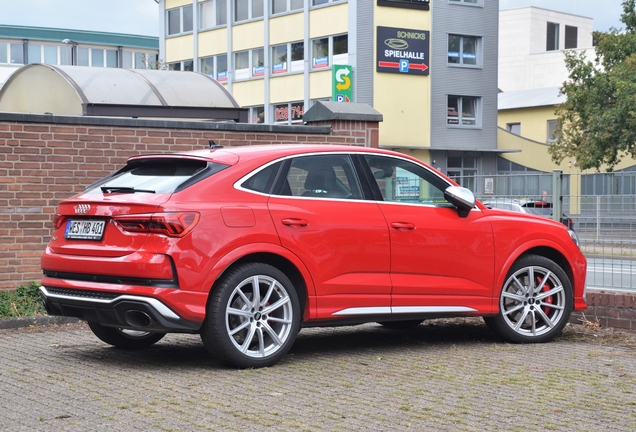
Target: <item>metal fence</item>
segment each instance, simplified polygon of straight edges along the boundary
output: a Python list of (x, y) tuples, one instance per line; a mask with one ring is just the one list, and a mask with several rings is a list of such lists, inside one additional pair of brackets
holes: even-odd
[[(533, 203), (549, 203), (538, 207), (549, 207), (546, 216), (566, 222), (570, 221), (581, 242), (581, 247), (588, 260), (588, 270), (587, 287), (596, 289), (636, 291), (636, 172), (580, 174), (572, 174), (556, 171), (552, 173), (521, 173), (477, 176), (475, 180), (475, 194), (482, 202), (491, 203), (497, 207), (502, 207), (502, 203), (516, 204), (517, 212), (519, 204), (533, 207)], [(538, 213), (526, 207), (525, 212)]]

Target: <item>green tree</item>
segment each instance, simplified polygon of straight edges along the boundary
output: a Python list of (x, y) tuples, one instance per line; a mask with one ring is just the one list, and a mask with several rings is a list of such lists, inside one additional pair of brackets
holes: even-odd
[(593, 37), (596, 47), (596, 58), (592, 61), (586, 61), (584, 52), (565, 51), (565, 62), (570, 76), (560, 89), (560, 94), (566, 96), (567, 100), (556, 108), (556, 113), (560, 127), (557, 139), (549, 148), (549, 152), (556, 163), (560, 163), (567, 157), (574, 157), (581, 169), (594, 168), (599, 171), (604, 164), (610, 172), (624, 155), (636, 156), (636, 0), (624, 0), (621, 20), (626, 26), (625, 30), (612, 29), (608, 32), (594, 32)]

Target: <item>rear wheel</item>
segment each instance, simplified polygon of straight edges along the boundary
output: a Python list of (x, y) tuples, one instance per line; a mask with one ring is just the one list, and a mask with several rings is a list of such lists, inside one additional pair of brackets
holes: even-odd
[(88, 324), (93, 333), (101, 340), (106, 343), (122, 349), (142, 349), (153, 345), (164, 337), (166, 333), (156, 333), (134, 330), (114, 328), (104, 326), (98, 323), (89, 321)]
[(292, 346), (300, 327), (300, 308), (297, 294), (290, 280), (279, 270), (269, 265), (261, 263), (247, 263), (239, 266), (227, 274), (214, 289), (210, 296), (206, 318), (201, 330), (201, 337), (207, 350), (228, 366), (243, 368), (252, 367), (263, 367), (273, 365), (283, 357)]
[(572, 310), (573, 303), (571, 282), (563, 269), (550, 259), (536, 255), (528, 255), (518, 260), (511, 269), (501, 291), (498, 316), (484, 318), (485, 323), (494, 331), (509, 341), (518, 343), (539, 342), (546, 342), (557, 336), (562, 330), (568, 321)]

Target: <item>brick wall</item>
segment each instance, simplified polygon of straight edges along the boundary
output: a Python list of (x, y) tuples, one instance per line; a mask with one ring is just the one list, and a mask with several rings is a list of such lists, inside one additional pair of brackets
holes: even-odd
[(588, 308), (586, 311), (573, 313), (570, 322), (580, 324), (586, 321), (594, 323), (598, 322), (601, 327), (608, 327), (631, 330), (636, 330), (636, 295), (624, 292), (587, 291), (587, 298)]
[(307, 126), (286, 126), (183, 122), (61, 117), (0, 113), (0, 290), (11, 290), (31, 280), (41, 281), (40, 256), (49, 239), (52, 217), (59, 201), (81, 191), (88, 185), (124, 165), (128, 157), (142, 153), (175, 152), (207, 147), (209, 139), (223, 146), (271, 144), (314, 143), (356, 145), (377, 147), (378, 122), (343, 121), (338, 120)]

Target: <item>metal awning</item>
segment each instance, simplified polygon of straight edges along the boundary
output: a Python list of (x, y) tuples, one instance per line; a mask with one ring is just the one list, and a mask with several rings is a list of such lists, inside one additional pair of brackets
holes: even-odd
[(144, 118), (190, 118), (225, 121), (248, 122), (248, 110), (240, 107), (225, 87), (209, 76), (193, 72), (91, 67), (33, 64), (22, 67), (12, 74), (0, 91), (0, 111), (62, 115), (125, 117)]

